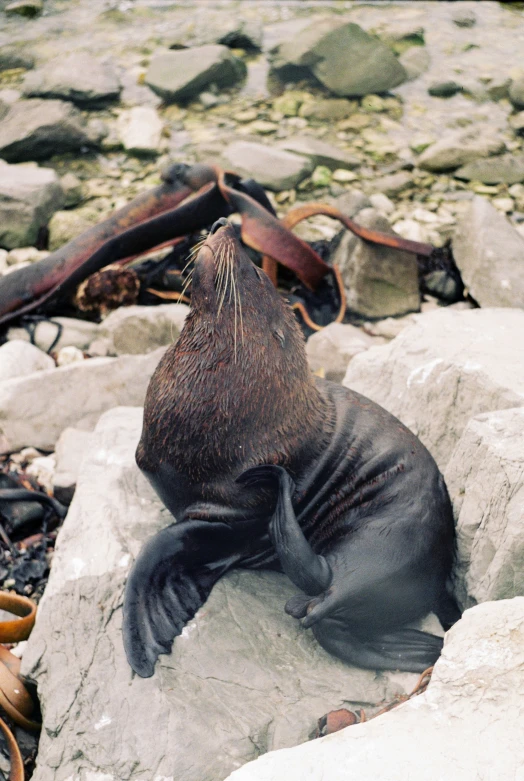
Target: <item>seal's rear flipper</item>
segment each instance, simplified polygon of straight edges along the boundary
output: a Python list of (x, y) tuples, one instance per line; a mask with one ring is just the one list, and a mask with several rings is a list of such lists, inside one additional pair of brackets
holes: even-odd
[(246, 485), (254, 485), (260, 482), (277, 482), (278, 488), (277, 503), (274, 514), (269, 526), (269, 533), (284, 572), (295, 585), (307, 594), (313, 596), (320, 594), (328, 588), (332, 579), (332, 571), (325, 558), (315, 553), (306, 539), (296, 519), (291, 499), (294, 488), (294, 482), (284, 468), (276, 465), (263, 465), (247, 470), (236, 481)]
[(131, 668), (142, 677), (152, 677), (157, 657), (163, 653), (169, 653), (174, 639), (206, 600), (214, 584), (239, 558), (233, 549), (234, 544), (232, 528), (223, 523), (202, 521), (186, 521), (168, 527), (157, 534), (143, 547), (131, 571), (125, 588), (123, 612), (123, 636), (126, 655)]
[(313, 632), (318, 641), (328, 652), (350, 664), (369, 669), (382, 670), (396, 670), (412, 672), (422, 672), (435, 663), (441, 652), (444, 639), (409, 627), (366, 638), (358, 637), (347, 624), (334, 618), (324, 618), (313, 626)]

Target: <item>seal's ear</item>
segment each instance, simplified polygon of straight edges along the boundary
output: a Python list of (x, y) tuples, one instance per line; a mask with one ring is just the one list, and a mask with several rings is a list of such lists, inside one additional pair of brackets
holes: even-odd
[[(123, 614), (123, 634), (125, 651), (130, 666), (140, 677), (151, 677), (159, 655), (169, 653), (174, 639), (206, 600), (214, 584), (224, 572), (238, 561), (239, 555), (234, 552), (232, 528), (220, 522), (196, 521), (185, 521), (168, 527), (157, 534), (143, 547), (132, 569), (125, 588)], [(225, 554), (221, 559), (220, 552)]]

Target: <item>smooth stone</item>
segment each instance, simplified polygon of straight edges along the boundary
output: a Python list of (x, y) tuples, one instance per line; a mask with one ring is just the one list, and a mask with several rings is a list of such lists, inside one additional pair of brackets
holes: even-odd
[(167, 102), (185, 101), (198, 95), (212, 84), (221, 89), (235, 85), (245, 76), (246, 67), (243, 61), (233, 56), (227, 46), (217, 45), (206, 45), (183, 50), (162, 52), (153, 56), (144, 81), (150, 88)]
[(55, 363), (51, 357), (33, 345), (25, 341), (18, 340), (14, 341), (9, 341), (0, 346), (0, 382), (30, 375), (55, 368)]
[(159, 347), (172, 344), (178, 338), (190, 308), (182, 303), (173, 303), (154, 306), (142, 306), (136, 305), (121, 307), (108, 315), (99, 327), (99, 336), (109, 340), (109, 354), (115, 355), (132, 354), (145, 354), (151, 352)]
[(500, 781), (516, 781), (524, 764), (524, 745), (521, 740), (523, 711), (522, 694), (524, 687), (524, 597), (487, 603), (468, 610), (446, 636), (444, 649), (425, 692), (379, 718), (351, 726), (324, 738), (294, 748), (271, 752), (231, 774), (225, 781), (274, 781), (278, 779), (317, 781), (332, 779), (339, 781), (375, 781), (382, 778), (393, 781), (422, 778), (426, 781), (489, 779)]
[(320, 122), (327, 121), (338, 121), (346, 118), (350, 116), (355, 112), (356, 108), (355, 102), (342, 98), (325, 98), (327, 99), (309, 101), (302, 104), (298, 112), (300, 116), (310, 120), (315, 120)]
[(306, 345), (306, 352), (311, 369), (315, 372), (322, 370), (326, 379), (336, 382), (341, 382), (345, 375), (349, 361), (357, 354), (381, 343), (381, 340), (371, 336), (351, 324), (332, 323), (310, 336)]
[(94, 142), (87, 133), (82, 115), (70, 103), (58, 100), (35, 99), (18, 101), (12, 105), (7, 115), (0, 124), (0, 156), (9, 162), (19, 162), (45, 159), (57, 154), (76, 152), (82, 149), (94, 146)]
[[(59, 338), (53, 348), (57, 350), (69, 346), (73, 346), (85, 351), (96, 337), (99, 329), (98, 324), (85, 320), (56, 316), (47, 321), (43, 321), (36, 324), (33, 337), (36, 346), (45, 351), (49, 350), (59, 333)], [(19, 339), (29, 342), (29, 333), (23, 328), (13, 327), (8, 330), (7, 336), (8, 340)]]
[(87, 204), (86, 206), (72, 210), (56, 211), (50, 220), (48, 225), (49, 233), (49, 247), (50, 251), (55, 251), (65, 244), (81, 235), (82, 233), (97, 224), (100, 220), (100, 214)]
[(73, 428), (66, 428), (60, 436), (56, 444), (55, 455), (56, 468), (53, 477), (53, 494), (60, 501), (69, 505), (73, 497), (84, 456), (92, 449), (95, 433)]
[(484, 198), (475, 195), (467, 212), (460, 217), (453, 238), (453, 255), (464, 282), (474, 300), (482, 307), (524, 307), (524, 239), (507, 219)]
[(35, 61), (34, 57), (27, 49), (22, 46), (15, 44), (8, 44), (0, 47), (0, 71), (22, 68), (25, 69), (30, 69), (34, 67)]
[(517, 183), (524, 182), (524, 156), (508, 155), (501, 155), (503, 156), (473, 161), (455, 171), (454, 176), (459, 179), (471, 181), (481, 182), (485, 184), (497, 184), (502, 183), (510, 185)]
[(154, 155), (159, 154), (163, 128), (164, 124), (155, 108), (144, 106), (136, 106), (121, 114), (118, 121), (118, 134), (125, 150), (136, 155)]
[(503, 139), (493, 134), (492, 130), (478, 126), (473, 126), (464, 130), (452, 131), (435, 143), (426, 148), (417, 161), (417, 166), (430, 171), (445, 171), (459, 167), (479, 158), (483, 158), (502, 153), (506, 147)]
[(316, 20), (290, 40), (279, 45), (273, 53), (272, 70), (282, 79), (287, 82), (293, 74), (300, 80), (300, 75), (309, 71), (331, 92), (340, 97), (352, 97), (384, 92), (406, 81), (406, 72), (395, 56), (392, 50), (376, 38), (370, 36), (356, 24), (331, 17)]
[(517, 78), (513, 79), (510, 85), (509, 90), (509, 97), (510, 101), (514, 107), (520, 110), (524, 108), (524, 75), (522, 75)]
[(350, 363), (343, 384), (379, 403), (409, 427), (423, 442), (435, 458), (441, 470), (445, 469), (469, 419), (478, 414), (495, 410), (524, 406), (524, 341), (517, 336), (524, 332), (524, 311), (517, 309), (488, 308), (459, 311), (447, 307), (414, 317), (414, 322), (387, 345), (375, 348), (357, 356)]
[(373, 190), (378, 191), (389, 197), (394, 197), (410, 187), (414, 185), (414, 178), (408, 171), (399, 171), (398, 172), (379, 177), (373, 180)]
[[(415, 256), (405, 252), (364, 242), (352, 233), (344, 231), (332, 257), (332, 261), (340, 270), (346, 291), (348, 309), (365, 317), (382, 318), (389, 316), (400, 315), (419, 310), (420, 302), (417, 261)], [(388, 220), (373, 209), (369, 208), (358, 212), (358, 223), (369, 229), (394, 234)]]
[(160, 348), (147, 355), (127, 355), (116, 358), (95, 358), (70, 365), (41, 372), (31, 376), (8, 380), (0, 384), (0, 453), (14, 452), (29, 444), (43, 450), (53, 450), (56, 442), (64, 429), (70, 427), (93, 428), (101, 414), (111, 408), (124, 404), (133, 405), (142, 404), (150, 378), (166, 348)]
[(172, 652), (161, 657), (153, 677), (144, 680), (132, 674), (124, 654), (122, 639), (122, 594), (132, 561), (147, 540), (173, 520), (135, 464), (135, 452), (142, 425), (142, 409), (119, 408), (102, 416), (80, 469), (75, 495), (59, 536), (48, 586), (39, 607), (39, 617), (23, 657), (23, 673), (37, 682), (44, 722), (33, 781), (63, 781), (67, 778), (118, 781), (131, 778), (221, 781), (226, 775), (260, 753), (306, 741), (322, 715), (334, 707), (364, 708), (371, 714), (379, 701), (390, 701), (396, 693), (410, 691), (418, 680), (416, 675), (377, 672), (350, 667), (326, 653), (307, 630), (284, 612), (284, 603), (297, 590), (282, 573), (235, 571), (223, 577), (214, 587), (207, 602), (175, 640)]
[(426, 72), (429, 68), (431, 64), (431, 58), (426, 48), (419, 46), (412, 46), (399, 56), (399, 61), (406, 72), (408, 81), (414, 80)]
[(18, 15), (29, 18), (33, 18), (42, 13), (44, 7), (43, 0), (16, 0), (10, 3), (5, 6), (4, 10), (7, 15)]
[(356, 189), (351, 189), (346, 192), (337, 198), (335, 205), (342, 213), (348, 217), (352, 218), (364, 209), (370, 208), (372, 205), (370, 198), (360, 190)]
[(360, 164), (360, 160), (335, 146), (310, 136), (292, 136), (282, 141), (278, 142), (278, 147), (298, 155), (306, 157), (311, 161), (314, 166), (325, 166), (332, 170), (339, 169), (352, 169), (357, 168)]
[(224, 153), (224, 157), (234, 170), (243, 176), (256, 179), (262, 186), (275, 191), (285, 190), (293, 188), (310, 174), (315, 167), (309, 159), (277, 148), (246, 141), (235, 141), (227, 147)]
[(453, 23), (459, 27), (466, 28), (470, 28), (476, 25), (477, 18), (475, 12), (470, 8), (461, 8), (460, 6), (452, 12), (452, 19)]
[(78, 205), (84, 198), (84, 190), (82, 182), (76, 175), (71, 172), (69, 172), (60, 178), (60, 184), (64, 193), (65, 200), (63, 205), (70, 208)]
[(521, 523), (524, 513), (524, 408), (495, 411), (474, 417), (468, 423), (451, 457), (445, 476), (453, 503), (457, 527), (457, 562), (454, 579), (456, 595), (463, 609), (482, 602), (509, 598), (524, 594), (524, 530)]
[(33, 263), (48, 256), (50, 252), (43, 250), (39, 250), (32, 246), (22, 247), (13, 249), (7, 254), (6, 261), (7, 267), (25, 265)]
[(8, 249), (30, 245), (36, 242), (39, 229), (47, 224), (52, 215), (64, 205), (64, 194), (57, 175), (53, 169), (4, 164), (0, 168), (0, 245)]
[(117, 99), (120, 93), (121, 87), (114, 63), (110, 58), (103, 61), (87, 52), (75, 52), (68, 55), (58, 57), (48, 62), (43, 66), (28, 73), (24, 79), (23, 94), (27, 97), (36, 97), (55, 98), (72, 101), (82, 107), (91, 107), (102, 105), (108, 101)]
[(430, 96), (445, 98), (451, 97), (464, 90), (463, 86), (453, 81), (449, 81), (445, 82), (435, 82), (428, 87), (428, 92)]

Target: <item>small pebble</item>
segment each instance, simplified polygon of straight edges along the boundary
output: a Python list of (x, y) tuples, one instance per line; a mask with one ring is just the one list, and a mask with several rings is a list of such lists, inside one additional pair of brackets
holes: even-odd
[(75, 363), (83, 361), (85, 359), (82, 351), (78, 348), (74, 346), (68, 346), (61, 348), (58, 352), (56, 360), (58, 366), (66, 366)]

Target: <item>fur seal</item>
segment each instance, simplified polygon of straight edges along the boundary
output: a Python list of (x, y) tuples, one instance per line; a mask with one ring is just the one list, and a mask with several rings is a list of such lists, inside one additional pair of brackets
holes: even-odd
[(429, 452), (402, 423), (372, 401), (342, 386), (313, 377), (307, 364), (303, 338), (290, 307), (282, 300), (266, 275), (249, 260), (225, 217), (215, 222), (197, 257), (193, 273), (191, 309), (178, 342), (166, 352), (150, 382), (145, 404), (143, 429), (135, 460), (177, 521), (157, 534), (141, 549), (128, 578), (124, 598), (124, 644), (130, 666), (142, 677), (152, 676), (158, 655), (170, 651), (173, 640), (205, 601), (220, 575), (234, 567), (280, 569), (301, 592), (287, 602), (285, 610), (311, 629), (324, 648), (349, 663), (368, 668), (422, 671), (434, 663), (442, 648), (442, 638), (411, 628), (410, 624), (433, 610), (447, 627), (459, 616), (446, 588), (454, 553), (454, 528), (451, 505), (442, 476)]

